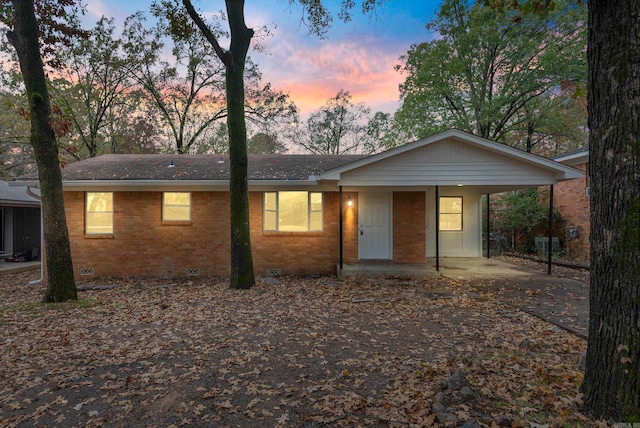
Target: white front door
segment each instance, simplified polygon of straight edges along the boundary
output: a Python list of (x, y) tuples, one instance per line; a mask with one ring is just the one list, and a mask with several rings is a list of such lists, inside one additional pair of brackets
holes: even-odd
[(391, 215), (390, 192), (369, 192), (365, 193), (359, 193), (359, 259), (382, 259), (386, 260), (391, 259)]

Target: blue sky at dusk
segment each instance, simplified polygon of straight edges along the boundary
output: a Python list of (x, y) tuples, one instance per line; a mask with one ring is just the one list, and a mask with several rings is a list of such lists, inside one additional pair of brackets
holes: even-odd
[[(246, 24), (254, 29), (266, 25), (273, 34), (261, 42), (265, 49), (261, 53), (253, 51), (249, 54), (259, 65), (264, 81), (270, 81), (274, 88), (288, 92), (304, 116), (316, 109), (341, 89), (350, 90), (355, 102), (364, 102), (374, 111), (394, 112), (398, 106), (398, 85), (404, 79), (393, 67), (399, 63), (399, 57), (407, 52), (411, 44), (428, 40), (432, 36), (425, 28), (425, 23), (437, 10), (439, 0), (412, 1), (390, 0), (372, 16), (363, 16), (357, 4), (351, 22), (343, 23), (336, 17), (324, 40), (308, 34), (308, 29), (301, 24), (301, 11), (296, 5), (290, 6), (288, 0), (273, 0), (257, 1), (247, 0), (245, 4)], [(152, 0), (93, 0), (88, 3), (86, 23), (94, 23), (102, 15), (114, 17), (120, 27), (128, 15), (140, 10), (147, 11)], [(205, 14), (224, 9), (224, 1), (194, 0), (194, 5)], [(338, 12), (340, 0), (331, 0), (326, 3), (333, 12)]]

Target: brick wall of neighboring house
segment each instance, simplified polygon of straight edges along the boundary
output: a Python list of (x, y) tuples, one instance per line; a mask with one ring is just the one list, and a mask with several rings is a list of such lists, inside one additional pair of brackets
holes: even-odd
[[(78, 278), (82, 278), (81, 271), (92, 268), (94, 277), (163, 276), (185, 276), (188, 269), (198, 269), (200, 275), (228, 275), (230, 270), (230, 255), (229, 195), (225, 192), (192, 192), (192, 222), (173, 223), (161, 221), (162, 192), (114, 192), (114, 235), (94, 236), (84, 234), (85, 193), (66, 191), (65, 203), (75, 274)], [(256, 276), (266, 276), (268, 269), (279, 269), (282, 274), (333, 274), (339, 261), (339, 194), (335, 192), (324, 192), (324, 230), (320, 232), (263, 232), (262, 214), (263, 192), (250, 192), (250, 221), (254, 268)], [(419, 263), (425, 261), (425, 192), (396, 192), (393, 199), (394, 263)], [(358, 261), (358, 193), (344, 192), (343, 197), (343, 259), (346, 264)], [(349, 195), (353, 206), (348, 206)]]
[(394, 263), (424, 263), (426, 260), (426, 247), (425, 243), (426, 235), (426, 196), (425, 192), (394, 192), (393, 197), (393, 259)]
[[(587, 170), (587, 163), (577, 164), (572, 166), (585, 172), (585, 177), (581, 179), (577, 179), (561, 182), (554, 186), (554, 204), (567, 224), (566, 240), (570, 258), (588, 260), (589, 256), (590, 212), (590, 206), (589, 199), (586, 195), (586, 188), (588, 187)], [(570, 230), (577, 230), (577, 237), (572, 238), (568, 235)]]

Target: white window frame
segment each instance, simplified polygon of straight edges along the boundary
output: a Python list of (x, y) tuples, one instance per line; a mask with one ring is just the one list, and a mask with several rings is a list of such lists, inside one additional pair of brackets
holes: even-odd
[[(324, 230), (324, 196), (323, 192), (318, 192), (306, 191), (292, 191), (291, 192), (306, 192), (307, 196), (307, 230), (295, 231), (300, 233), (321, 232)], [(268, 191), (263, 193), (263, 231), (268, 232), (279, 232), (280, 200), (280, 194), (290, 192), (291, 191)], [(319, 213), (321, 220), (321, 227), (318, 229), (311, 229), (312, 215), (314, 213)], [(319, 194), (321, 197), (321, 206), (319, 210), (314, 210), (312, 206), (311, 199), (313, 194)], [(275, 214), (275, 228), (269, 229), (266, 223), (266, 212), (270, 212)], [(268, 210), (266, 206), (266, 201), (267, 195), (275, 195), (276, 206), (275, 210)], [(282, 231), (286, 233), (291, 231)]]
[[(85, 192), (85, 216), (84, 233), (87, 235), (112, 235), (114, 232), (114, 196), (113, 192)], [(88, 221), (89, 214), (110, 214), (111, 220), (111, 231), (103, 231), (97, 232), (89, 231), (88, 226)], [(89, 211), (89, 205), (88, 200), (90, 194), (99, 194), (98, 193), (111, 194), (111, 210), (99, 211)]]
[[(191, 222), (192, 216), (192, 196), (191, 192), (162, 192), (162, 222)], [(165, 219), (165, 207), (184, 207), (188, 206), (189, 210), (188, 219)], [(168, 204), (165, 201), (165, 195), (168, 194), (189, 194), (189, 201), (188, 205)]]
[[(442, 229), (442, 225), (443, 223), (441, 219), (439, 219), (439, 232), (460, 232), (464, 230), (464, 200), (462, 196), (440, 196), (439, 205), (439, 209), (438, 216), (445, 214), (451, 215), (454, 214), (460, 216), (460, 229)], [(442, 199), (459, 199), (460, 201), (461, 210), (459, 213), (453, 212), (442, 212)]]

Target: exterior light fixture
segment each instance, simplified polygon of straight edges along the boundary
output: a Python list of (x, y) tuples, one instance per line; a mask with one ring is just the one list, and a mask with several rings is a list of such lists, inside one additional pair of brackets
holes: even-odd
[(457, 184), (457, 187), (463, 187), (463, 184)]
[(353, 202), (351, 196), (348, 197), (347, 205), (348, 207), (352, 207), (353, 206)]
[(175, 161), (171, 160), (169, 165), (167, 166), (170, 168), (176, 167), (175, 166), (174, 162)]

